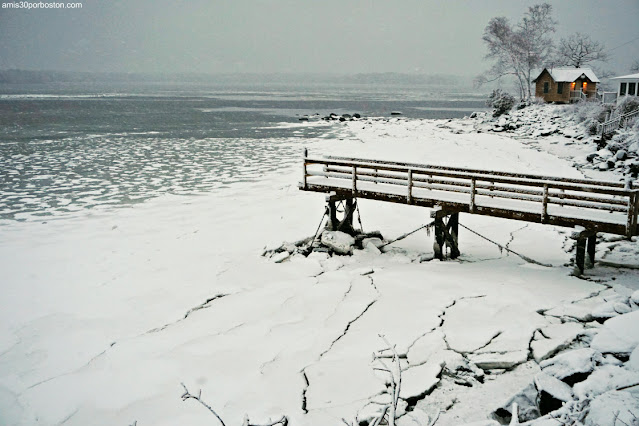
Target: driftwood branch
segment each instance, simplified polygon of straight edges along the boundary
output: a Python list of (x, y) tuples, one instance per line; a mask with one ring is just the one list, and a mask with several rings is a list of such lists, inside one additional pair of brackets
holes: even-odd
[[(201, 389), (199, 390), (197, 395), (191, 394), (185, 385), (182, 382), (181, 384), (185, 391), (181, 397), (183, 401), (190, 399), (194, 399), (211, 412), (218, 420), (222, 426), (226, 426), (222, 419), (211, 406), (201, 399)], [(242, 426), (274, 426), (279, 425), (284, 426), (288, 426), (288, 420), (287, 416), (283, 415), (280, 419), (270, 423), (260, 424), (256, 424), (250, 423), (248, 416), (245, 416)], [(135, 426), (137, 422), (132, 425)]]
[(194, 395), (190, 393), (184, 383), (181, 383), (182, 387), (184, 388), (185, 392), (181, 397), (184, 402), (189, 399), (193, 399), (200, 403), (200, 404), (206, 408), (218, 419), (222, 426), (226, 426), (224, 422), (221, 418), (213, 409), (213, 408), (201, 399), (201, 388), (198, 392), (198, 395)]

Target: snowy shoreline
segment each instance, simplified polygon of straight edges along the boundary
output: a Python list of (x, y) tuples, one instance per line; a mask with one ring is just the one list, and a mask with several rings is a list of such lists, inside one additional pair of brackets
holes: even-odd
[[(0, 304), (0, 411), (9, 424), (189, 424), (211, 424), (215, 421), (204, 408), (180, 400), (182, 381), (193, 391), (201, 388), (204, 399), (230, 424), (239, 423), (245, 414), (260, 422), (286, 414), (295, 425), (338, 424), (343, 417), (350, 421), (372, 399), (383, 400), (384, 380), (371, 369), (370, 354), (383, 346), (377, 334), (382, 333), (406, 356), (406, 399), (427, 414), (441, 409), (437, 425), (454, 425), (483, 420), (541, 372), (534, 356), (553, 346), (569, 349), (586, 345), (599, 325), (588, 310), (625, 301), (629, 310), (637, 308), (628, 299), (637, 287), (639, 273), (598, 266), (580, 279), (571, 276), (568, 230), (485, 217), (463, 216), (462, 223), (553, 268), (530, 265), (462, 229), (460, 233), (461, 258), (457, 261), (419, 262), (422, 255), (431, 251), (432, 239), (421, 232), (398, 243), (382, 255), (358, 250), (351, 258), (314, 253), (278, 264), (260, 256), (264, 247), (311, 236), (324, 209), (324, 196), (297, 191), (301, 171), (301, 167), (256, 183), (238, 183), (210, 194), (194, 197), (164, 196), (127, 209), (44, 224), (33, 222), (4, 225), (0, 256), (5, 283)], [(493, 132), (478, 133), (473, 120), (415, 120), (397, 118), (360, 120), (338, 125), (339, 138), (310, 141), (310, 152), (581, 177), (573, 162), (556, 157), (577, 157), (590, 148), (536, 138), (530, 144)], [(378, 230), (391, 239), (425, 223), (429, 211), (424, 208), (360, 201), (364, 229)], [(635, 244), (603, 237), (597, 257), (637, 264), (639, 254)], [(632, 356), (625, 366), (601, 363), (627, 369), (637, 365)], [(591, 315), (584, 326), (576, 315)], [(483, 374), (467, 362), (485, 366)]]

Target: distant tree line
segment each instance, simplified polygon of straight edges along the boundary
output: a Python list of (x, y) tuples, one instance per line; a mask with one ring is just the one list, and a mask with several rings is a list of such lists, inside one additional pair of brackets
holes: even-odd
[(513, 25), (504, 17), (496, 17), (491, 19), (485, 28), (482, 38), (488, 50), (485, 58), (494, 62), (488, 71), (476, 77), (475, 84), (480, 85), (511, 75), (517, 83), (521, 100), (533, 98), (532, 82), (533, 72), (549, 64), (557, 66), (570, 66), (578, 68), (596, 61), (603, 62), (608, 59), (605, 46), (601, 43), (591, 39), (588, 34), (576, 33), (561, 39), (557, 45), (552, 36), (556, 29), (557, 22), (552, 15), (552, 6), (546, 2), (529, 7), (520, 21)]

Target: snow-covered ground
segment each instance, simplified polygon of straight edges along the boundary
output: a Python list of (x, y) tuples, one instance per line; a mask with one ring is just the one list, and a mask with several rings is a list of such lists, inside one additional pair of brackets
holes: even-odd
[[(228, 425), (240, 424), (245, 414), (259, 424), (287, 415), (292, 425), (333, 425), (374, 410), (386, 397), (385, 376), (372, 370), (371, 354), (385, 346), (378, 334), (383, 334), (403, 356), (403, 398), (423, 414), (441, 411), (436, 425), (453, 425), (481, 421), (541, 375), (539, 363), (565, 348), (586, 347), (601, 326), (596, 320), (635, 309), (630, 297), (639, 286), (636, 270), (597, 266), (581, 278), (571, 276), (569, 230), (487, 217), (461, 215), (460, 222), (481, 234), (550, 267), (531, 265), (461, 227), (459, 238), (462, 255), (457, 261), (423, 261), (432, 251), (432, 237), (422, 231), (395, 244), (384, 253), (357, 250), (353, 256), (296, 255), (279, 264), (261, 255), (264, 249), (314, 234), (324, 210), (324, 196), (297, 190), (302, 167), (296, 168), (265, 176), (260, 183), (239, 183), (199, 197), (165, 196), (130, 208), (47, 222), (15, 222), (0, 228), (0, 418), (3, 424), (206, 425), (217, 423), (212, 414), (192, 400), (181, 401), (182, 383), (213, 407)], [(473, 120), (440, 121), (372, 118), (338, 125), (341, 138), (310, 141), (311, 154), (334, 154), (567, 176), (583, 176), (570, 162), (546, 151), (542, 139), (529, 143), (493, 132), (476, 133)], [(390, 240), (429, 221), (428, 209), (360, 200), (361, 219), (365, 231), (379, 230)], [(582, 394), (605, 393), (614, 380), (637, 369), (637, 351), (625, 362), (638, 338), (621, 349), (626, 359), (598, 362), (601, 379), (582, 387)], [(625, 263), (639, 263), (636, 244), (609, 238), (598, 244), (598, 254)], [(636, 312), (617, 317), (598, 343), (601, 351), (620, 342), (619, 331), (637, 329)], [(625, 392), (621, 401), (614, 395), (606, 397), (635, 411), (636, 394)]]

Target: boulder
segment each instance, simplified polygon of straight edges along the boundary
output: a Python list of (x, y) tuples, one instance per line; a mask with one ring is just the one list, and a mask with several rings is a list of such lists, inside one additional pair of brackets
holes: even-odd
[(634, 311), (607, 320), (599, 332), (594, 338), (590, 347), (602, 353), (609, 353), (625, 355), (629, 355), (639, 344), (639, 311)]
[(539, 395), (539, 410), (541, 415), (545, 415), (562, 407), (563, 403), (573, 399), (573, 393), (570, 386), (556, 378), (545, 373), (541, 372), (535, 376), (534, 381), (536, 387)]
[(596, 152), (594, 153), (588, 154), (586, 158), (587, 161), (592, 163), (594, 160), (598, 155)]
[(343, 232), (339, 231), (323, 231), (321, 238), (321, 243), (330, 248), (335, 252), (339, 254), (352, 254), (355, 241), (353, 237)]
[(565, 352), (558, 355), (553, 358), (543, 361), (539, 364), (542, 369), (542, 371), (555, 377), (558, 379), (570, 384), (583, 380), (593, 371), (597, 362), (603, 359), (600, 353), (590, 348), (583, 348)]

